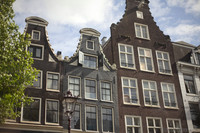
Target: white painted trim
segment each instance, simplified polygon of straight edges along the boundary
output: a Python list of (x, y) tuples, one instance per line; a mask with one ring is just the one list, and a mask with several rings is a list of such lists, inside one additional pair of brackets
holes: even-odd
[[(45, 102), (45, 124), (50, 125), (59, 125), (59, 114), (60, 116), (59, 112), (59, 108), (60, 104), (59, 106), (59, 100), (55, 99), (46, 99)], [(58, 119), (58, 123), (54, 123), (48, 122), (46, 121), (47, 115), (47, 101), (56, 101), (58, 104), (58, 117), (57, 115)]]
[[(35, 41), (40, 41), (41, 35), (41, 31), (37, 30), (32, 30), (31, 39)], [(39, 39), (35, 39), (33, 38), (33, 34), (34, 32), (38, 32), (39, 34)]]
[[(138, 48), (138, 54), (139, 62), (140, 70), (142, 71), (151, 72), (155, 73), (155, 69), (153, 59), (152, 50), (147, 48), (139, 47)], [(147, 64), (146, 59), (147, 55), (146, 57), (145, 52), (146, 50), (150, 50), (150, 54), (152, 66), (152, 71), (148, 70), (147, 69)], [(139, 50), (142, 49), (144, 50), (144, 55), (141, 56), (145, 58), (145, 70), (141, 69), (140, 58), (140, 53)]]
[[(33, 46), (42, 47), (42, 55), (41, 59), (39, 58), (37, 58), (31, 57), (35, 60), (43, 60), (44, 58), (44, 45), (42, 45), (31, 43), (30, 46)], [(28, 48), (27, 46), (27, 50), (28, 52)]]
[[(85, 128), (86, 132), (98, 133), (99, 128), (98, 125), (98, 106), (96, 105), (86, 104), (85, 107)], [(87, 124), (86, 115), (87, 111), (86, 113), (86, 107), (95, 107), (96, 111), (96, 122), (97, 130), (95, 131), (91, 130), (87, 130)]]
[(84, 52), (84, 58), (86, 56), (95, 57), (96, 59), (96, 68), (92, 68), (84, 66), (85, 58), (84, 59), (83, 65), (81, 65), (85, 68), (94, 69), (94, 70), (98, 70), (98, 56), (89, 54), (85, 54)]
[[(140, 122), (140, 126), (139, 126), (141, 130), (141, 133), (143, 133), (142, 119), (141, 116), (129, 115), (125, 115), (124, 118), (125, 123), (125, 127), (126, 133), (127, 133), (127, 123), (126, 119), (127, 117), (131, 117), (133, 121), (133, 118), (139, 118)], [(135, 127), (133, 124), (132, 127)], [(138, 127), (138, 126), (137, 125), (137, 127)]]
[[(85, 99), (94, 100), (98, 100), (97, 97), (97, 80), (92, 78), (84, 78), (84, 90), (85, 94), (84, 92), (85, 96)], [(91, 80), (95, 81), (95, 85), (96, 93), (96, 98), (95, 99), (91, 98), (87, 98), (86, 95), (86, 80)]]
[[(100, 97), (101, 101), (108, 102), (113, 102), (113, 98), (112, 93), (113, 91), (112, 86), (112, 82), (110, 81), (100, 80)], [(102, 97), (102, 91), (101, 84), (102, 82), (107, 83), (111, 84), (110, 85), (110, 101), (106, 100), (103, 100)]]
[[(148, 30), (148, 25), (146, 25), (138, 23), (134, 23), (135, 30), (135, 34), (137, 38), (146, 39), (146, 40), (150, 40), (149, 29)], [(145, 26), (147, 31), (147, 38), (145, 38), (143, 37), (143, 33), (141, 29), (141, 26)], [(139, 36), (137, 36), (137, 32), (136, 25), (139, 25), (140, 27), (141, 37)]]
[(38, 122), (32, 121), (27, 121), (23, 120), (23, 104), (22, 102), (21, 112), (21, 116), (20, 121), (23, 123), (30, 123), (35, 124), (33, 123), (37, 124), (41, 124), (41, 100), (43, 99), (40, 98), (32, 97), (30, 98), (39, 100), (39, 105), (40, 103), (39, 108), (39, 121)]
[[(86, 49), (90, 50), (94, 50), (95, 44), (94, 46), (94, 41), (90, 40), (86, 40)], [(88, 42), (92, 42), (93, 46), (93, 49), (89, 48), (88, 46)]]
[[(159, 97), (158, 97), (158, 88), (157, 88), (157, 82), (156, 81), (152, 81), (152, 80), (144, 80), (142, 79), (141, 83), (142, 82), (142, 88), (143, 88), (143, 100), (144, 100), (144, 105), (149, 107), (160, 107)], [(143, 83), (144, 81), (148, 82), (148, 85), (150, 85), (149, 83), (151, 82), (154, 82), (155, 83), (156, 90), (155, 91), (156, 91), (156, 98), (157, 98), (158, 105), (152, 105), (152, 103), (151, 103), (151, 105), (148, 104), (146, 104), (146, 102), (145, 102), (145, 92), (144, 92), (145, 90), (150, 91), (150, 92), (153, 91), (153, 89), (149, 88), (148, 89), (144, 89), (144, 84)], [(150, 100), (152, 97), (151, 97), (151, 93), (150, 93)], [(152, 102), (152, 101), (151, 102)]]
[(79, 94), (78, 98), (81, 98), (81, 89), (82, 91), (81, 86), (81, 77), (78, 76), (68, 75), (68, 91), (69, 89), (69, 82), (71, 77), (74, 78), (75, 78), (79, 79), (80, 83), (79, 81)]
[[(136, 70), (136, 67), (134, 54), (134, 50), (132, 45), (122, 44), (124, 43), (118, 43), (118, 48), (119, 56), (119, 60), (120, 62), (119, 63), (121, 68), (131, 69)], [(132, 51), (131, 55), (132, 53), (132, 60), (134, 67), (125, 67), (121, 65), (121, 57), (120, 53), (125, 53), (123, 54), (127, 55), (127, 50), (126, 52), (127, 47), (131, 47)], [(121, 52), (120, 49), (120, 45), (125, 47), (125, 52)], [(128, 63), (127, 60), (128, 62), (127, 56), (125, 56), (126, 60), (126, 63)], [(130, 54), (130, 53), (129, 52), (129, 54)]]
[[(102, 106), (101, 109), (101, 121), (102, 133), (114, 133), (115, 132), (114, 128), (115, 130), (114, 126), (114, 121), (115, 123), (114, 119), (114, 115), (113, 112), (114, 112), (112, 107), (106, 107)], [(103, 129), (103, 115), (102, 110), (105, 109), (111, 109), (112, 115), (112, 120), (113, 132), (104, 132)]]
[[(181, 133), (182, 133), (182, 129), (181, 120), (179, 119), (170, 118), (166, 118), (167, 130), (171, 129), (175, 130), (173, 129), (180, 129)], [(177, 121), (179, 121), (180, 128), (176, 128), (172, 127), (174, 128), (169, 128), (168, 121), (168, 120), (172, 120), (173, 122), (173, 126), (174, 124), (175, 119)]]
[[(46, 74), (46, 91), (60, 92), (60, 73), (56, 72), (47, 71)], [(59, 79), (58, 80), (58, 89), (57, 90), (53, 89), (51, 89), (47, 88), (48, 76), (48, 74), (57, 74)]]
[[(148, 131), (149, 128), (157, 129), (159, 127), (155, 127), (155, 119), (159, 119), (160, 121), (160, 125), (161, 133), (163, 133), (163, 129), (162, 118), (158, 117), (146, 117), (146, 121), (148, 133), (149, 133), (149, 129)], [(151, 126), (149, 127), (148, 123), (148, 119), (153, 119), (154, 126), (153, 127)]]
[[(127, 104), (127, 105), (137, 105), (140, 106), (140, 98), (139, 97), (138, 83), (137, 83), (137, 79), (134, 78), (130, 78), (130, 77), (121, 77), (121, 84), (122, 86), (121, 86), (122, 87), (123, 104)], [(136, 84), (137, 101), (138, 101), (138, 103), (126, 103), (124, 99), (123, 79), (128, 79), (128, 83), (130, 80), (135, 80)], [(130, 94), (130, 89), (129, 89), (129, 94)], [(130, 88), (130, 87), (129, 88)], [(129, 96), (130, 96), (130, 95)], [(130, 97), (131, 98), (131, 97)]]
[[(160, 74), (171, 75), (173, 75), (172, 72), (171, 64), (170, 57), (168, 52), (160, 51), (156, 50), (156, 54), (157, 62), (158, 70)], [(169, 62), (170, 72), (171, 73), (166, 73), (160, 72), (159, 64), (158, 60), (158, 52), (160, 52), (162, 55), (163, 58), (163, 53), (166, 53), (168, 57), (168, 60), (167, 61)], [(167, 59), (163, 59), (164, 58), (160, 59), (159, 60), (161, 60), (163, 65), (165, 67), (164, 62), (163, 61)], [(164, 69), (165, 69), (165, 68), (164, 68)]]
[(139, 11), (136, 11), (136, 14), (137, 18), (142, 19), (144, 19), (143, 12)]
[(43, 71), (41, 70), (39, 70), (40, 76), (40, 87), (30, 86), (36, 89), (42, 89), (43, 87), (42, 80), (43, 82)]
[(80, 121), (80, 129), (72, 129), (70, 130), (77, 131), (82, 131), (82, 121), (81, 117), (82, 119), (81, 111), (82, 113), (81, 108), (81, 103), (76, 103), (76, 107), (78, 104), (79, 106), (80, 111), (79, 109)]

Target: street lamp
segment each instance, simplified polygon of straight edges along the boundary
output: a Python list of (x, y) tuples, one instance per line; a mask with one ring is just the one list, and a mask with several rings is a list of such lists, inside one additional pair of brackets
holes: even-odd
[(67, 115), (68, 119), (68, 133), (70, 133), (71, 127), (71, 123), (72, 113), (74, 112), (76, 103), (78, 98), (78, 96), (72, 96), (72, 93), (69, 91), (68, 90), (66, 95), (64, 95), (64, 100), (63, 101), (66, 106), (66, 110), (65, 114)]

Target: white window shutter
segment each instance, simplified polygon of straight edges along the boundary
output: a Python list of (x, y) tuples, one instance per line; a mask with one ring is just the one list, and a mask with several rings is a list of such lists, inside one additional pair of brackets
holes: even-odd
[(80, 51), (79, 52), (79, 63), (82, 64), (83, 64), (84, 60), (84, 53)]

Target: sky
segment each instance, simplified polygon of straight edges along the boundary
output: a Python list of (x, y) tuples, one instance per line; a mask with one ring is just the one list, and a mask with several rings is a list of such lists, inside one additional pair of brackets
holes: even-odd
[[(79, 31), (83, 28), (91, 28), (95, 29), (101, 33), (100, 39), (104, 37), (110, 38), (110, 27), (112, 23), (117, 23), (122, 17), (124, 13), (125, 9), (125, 0), (16, 0), (13, 6), (15, 13), (14, 19), (16, 23), (19, 27), (21, 32), (23, 32), (25, 27), (25, 18), (32, 16), (37, 16), (42, 18), (48, 21), (49, 23), (47, 27), (48, 34), (51, 46), (54, 50), (55, 54), (59, 51), (61, 51), (63, 57), (68, 56), (72, 56), (76, 49), (79, 41), (80, 35)], [(160, 28), (165, 34), (170, 36), (172, 42), (180, 41), (184, 41), (191, 44), (196, 46), (200, 45), (200, 0), (150, 0), (149, 6), (154, 20)]]

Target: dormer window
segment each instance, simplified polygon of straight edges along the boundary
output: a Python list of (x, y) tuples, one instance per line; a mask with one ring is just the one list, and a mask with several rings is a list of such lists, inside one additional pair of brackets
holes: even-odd
[(136, 11), (137, 18), (143, 19), (143, 12), (140, 11)]
[(97, 57), (95, 56), (84, 55), (84, 60), (83, 67), (91, 68), (92, 69), (96, 69), (97, 67)]
[(86, 43), (86, 48), (90, 50), (94, 50), (94, 41), (87, 40)]
[(144, 39), (148, 39), (149, 40), (150, 39), (149, 36), (148, 26), (143, 24), (135, 23), (135, 31), (136, 37)]
[(40, 31), (32, 30), (32, 39), (35, 40), (40, 40)]
[(32, 56), (34, 59), (43, 60), (43, 51), (44, 47), (42, 45), (32, 44), (28, 47), (28, 51), (32, 54)]

